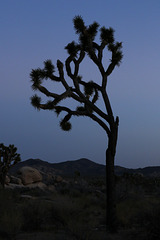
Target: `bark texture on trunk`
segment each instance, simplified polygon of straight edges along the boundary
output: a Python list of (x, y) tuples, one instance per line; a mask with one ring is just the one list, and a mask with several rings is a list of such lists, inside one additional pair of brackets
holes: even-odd
[(116, 208), (115, 189), (115, 179), (114, 168), (114, 164), (116, 149), (118, 133), (118, 125), (119, 123), (118, 116), (111, 127), (111, 133), (108, 139), (108, 147), (106, 151), (106, 223), (107, 227), (110, 232), (116, 232), (117, 230), (117, 219)]
[(5, 187), (5, 182), (6, 174), (1, 173), (0, 179), (3, 190)]
[(7, 171), (4, 171), (4, 167), (2, 165), (0, 168), (0, 183), (2, 186), (4, 190), (5, 186), (5, 181), (7, 173)]

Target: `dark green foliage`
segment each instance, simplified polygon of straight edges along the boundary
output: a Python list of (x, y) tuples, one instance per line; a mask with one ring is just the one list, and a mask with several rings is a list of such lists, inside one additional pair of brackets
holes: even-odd
[(80, 33), (84, 32), (84, 31), (86, 28), (83, 20), (81, 16), (76, 16), (73, 20), (75, 31), (76, 29), (76, 33)]
[(92, 23), (94, 24), (89, 25), (88, 30), (87, 28), (87, 32), (91, 37), (92, 41), (94, 41), (94, 39), (97, 33), (99, 25), (97, 22)]
[(47, 78), (51, 76), (54, 72), (55, 70), (54, 65), (53, 65), (51, 60), (46, 60), (44, 63), (45, 67), (44, 68), (45, 77)]
[(78, 83), (79, 82), (82, 80), (82, 76), (78, 75), (76, 79), (77, 79)]
[[(94, 51), (95, 53), (95, 48), (98, 48), (99, 51), (99, 46), (95, 43), (93, 42), (97, 33), (99, 25), (96, 21), (87, 28), (84, 24), (83, 19), (79, 16), (78, 16), (73, 20), (75, 27), (77, 35), (78, 33), (79, 35), (79, 39), (82, 49), (87, 52), (90, 57), (92, 58), (92, 55)], [(112, 52), (112, 57), (111, 62), (115, 65), (119, 66), (123, 56), (121, 49), (122, 47), (122, 43), (120, 42), (116, 42), (115, 44), (114, 35), (114, 31), (112, 27), (108, 28), (102, 27), (100, 30), (100, 39), (102, 43), (102, 45), (106, 45), (108, 46), (108, 50)]]
[(48, 211), (47, 206), (44, 202), (40, 201), (29, 201), (31, 202), (26, 202), (23, 206), (22, 212), (23, 218), (23, 222), (22, 229), (25, 231), (34, 231), (41, 230), (45, 220), (46, 220), (45, 218), (46, 216), (45, 211)]
[(91, 46), (90, 46), (92, 42), (93, 41), (94, 41), (96, 35), (98, 30), (99, 24), (96, 22), (92, 23), (94, 24), (89, 25), (89, 27), (86, 27), (83, 20), (81, 16), (76, 16), (73, 20), (74, 24), (74, 28), (75, 28), (77, 34), (79, 34), (79, 39), (82, 50), (83, 48), (85, 52), (86, 50), (89, 55), (89, 50)]
[(103, 27), (99, 30), (101, 31), (100, 37), (102, 42), (103, 42), (108, 46), (108, 50), (112, 52), (112, 57), (111, 62), (118, 66), (119, 66), (123, 57), (122, 50), (121, 52), (122, 47), (122, 43), (120, 42), (116, 42), (115, 44), (114, 35), (114, 30), (111, 28), (105, 29), (107, 28)]
[(91, 96), (93, 93), (94, 92), (93, 81), (91, 81), (87, 83), (84, 87), (85, 95), (87, 96)]
[(119, 66), (123, 57), (122, 50), (121, 52), (122, 44), (121, 42), (117, 42), (114, 44), (109, 44), (108, 47), (109, 50), (112, 51), (112, 56), (111, 63), (112, 61), (115, 65)]
[(33, 106), (38, 109), (39, 109), (39, 106), (41, 102), (41, 98), (35, 94), (35, 96), (34, 94), (31, 98), (31, 102), (32, 106)]
[(0, 182), (4, 188), (5, 180), (6, 176), (10, 168), (21, 160), (20, 156), (21, 155), (17, 153), (17, 148), (13, 145), (5, 146), (2, 142), (0, 145)]
[(72, 127), (70, 122), (69, 121), (71, 117), (71, 115), (69, 112), (63, 119), (62, 121), (61, 119), (60, 125), (61, 129), (65, 131), (67, 131), (71, 130)]
[(118, 66), (119, 66), (123, 56), (121, 52), (119, 51), (115, 53), (114, 53), (111, 61)]
[(33, 68), (31, 74), (30, 72), (31, 81), (33, 84), (32, 83), (32, 88), (33, 90), (37, 90), (39, 85), (42, 83), (42, 80), (44, 76), (42, 70), (40, 68), (33, 70)]
[(112, 27), (111, 29), (111, 27), (107, 29), (108, 28), (103, 27), (99, 30), (101, 31), (100, 38), (103, 43), (104, 40), (106, 44), (113, 44), (114, 40), (114, 31)]
[(56, 113), (58, 117), (61, 112), (62, 111), (60, 107), (56, 107), (55, 109), (55, 113)]
[(46, 104), (48, 109), (49, 110), (53, 110), (54, 108), (54, 106), (53, 101), (49, 100), (49, 102), (48, 100)]
[[(71, 129), (71, 125), (69, 121), (68, 121), (72, 116), (89, 116), (95, 121), (99, 123), (104, 128), (109, 132), (104, 119), (104, 125), (97, 117), (95, 118), (91, 113), (95, 112), (94, 106), (91, 105), (97, 103), (97, 101), (103, 85), (106, 86), (107, 79), (107, 75), (110, 75), (116, 65), (120, 66), (119, 65), (121, 61), (123, 56), (121, 50), (123, 44), (119, 42), (115, 42), (114, 37), (114, 30), (111, 28), (106, 28), (104, 27), (100, 28), (100, 38), (101, 44), (94, 42), (96, 36), (97, 36), (99, 25), (97, 22), (94, 22), (88, 26), (86, 26), (81, 16), (77, 15), (73, 20), (74, 28), (79, 38), (79, 44), (74, 41), (70, 42), (65, 48), (69, 55), (65, 62), (65, 66), (67, 74), (73, 81), (73, 86), (69, 86), (69, 83), (65, 80), (64, 67), (63, 63), (59, 60), (57, 60), (57, 67), (59, 76), (54, 76), (55, 68), (51, 60), (46, 60), (44, 63), (44, 68), (33, 69), (30, 75), (32, 84), (32, 88), (39, 91), (48, 97), (53, 98), (53, 100), (46, 101), (45, 103), (41, 104), (41, 99), (39, 96), (35, 95), (31, 97), (31, 104), (39, 110), (42, 109), (53, 110), (58, 115), (62, 112), (66, 112), (69, 118), (67, 121), (66, 117), (60, 122), (61, 129), (67, 131)], [(93, 81), (87, 82), (82, 81), (82, 78), (79, 74), (79, 65), (87, 53), (91, 59), (99, 69), (101, 73), (102, 77), (102, 85), (95, 84)], [(44, 79), (49, 79), (55, 81), (60, 82), (66, 90), (61, 94), (54, 92), (50, 92), (47, 88), (42, 85)], [(71, 109), (65, 106), (60, 106), (61, 102), (67, 98), (71, 98), (81, 104), (83, 103), (83, 107), (78, 107), (74, 110)], [(111, 62), (106, 71), (102, 64), (103, 51), (105, 47), (112, 52)], [(109, 104), (106, 108), (107, 113), (110, 108)], [(82, 90), (81, 92), (82, 87), (84, 88), (84, 94)], [(98, 108), (96, 112), (99, 116)], [(105, 98), (104, 101), (109, 103)]]
[(89, 53), (88, 50), (89, 52), (89, 48), (91, 41), (91, 39), (89, 35), (85, 34), (81, 34), (79, 37), (80, 42), (81, 46), (81, 48), (89, 54)]
[(77, 44), (73, 41), (72, 42), (68, 44), (65, 48), (67, 50), (68, 54), (74, 57), (76, 57), (78, 52), (80, 49), (79, 45)]
[(62, 130), (66, 131), (70, 131), (72, 127), (71, 123), (67, 121), (63, 121), (63, 120), (60, 122), (60, 126)]
[(147, 236), (148, 236), (147, 240), (159, 240), (160, 238), (160, 207), (158, 206), (157, 208), (153, 209), (152, 213), (151, 214), (151, 215), (146, 216), (148, 221), (148, 224), (146, 224)]
[(52, 60), (47, 60), (45, 61), (44, 62), (44, 67), (43, 69), (37, 68), (39, 69), (32, 69), (31, 73), (30, 74), (32, 85), (32, 89), (34, 90), (38, 90), (40, 85), (42, 84), (43, 80), (44, 79), (48, 79), (46, 78), (52, 77), (53, 74), (55, 70), (55, 68), (51, 61)]
[(76, 111), (83, 112), (85, 111), (85, 108), (81, 106), (80, 106), (76, 108)]
[(2, 236), (6, 236), (5, 240), (6, 239), (16, 239), (14, 238), (17, 233), (19, 233), (22, 225), (22, 215), (20, 209), (18, 209), (17, 204), (19, 200), (19, 194), (15, 193), (14, 191), (10, 191), (6, 189), (5, 190), (0, 189), (0, 240)]

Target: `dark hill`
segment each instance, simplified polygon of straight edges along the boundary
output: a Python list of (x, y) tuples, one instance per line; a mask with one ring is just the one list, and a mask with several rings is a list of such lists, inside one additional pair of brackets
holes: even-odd
[(90, 160), (84, 158), (82, 159), (81, 159), (73, 161), (69, 161), (58, 163), (52, 164), (54, 168), (62, 172), (63, 175), (73, 175), (75, 172), (76, 171), (80, 172), (81, 175), (90, 176), (96, 176), (105, 175), (105, 166), (94, 162)]
[[(83, 158), (78, 160), (72, 161), (68, 161), (57, 163), (49, 163), (45, 161), (43, 161), (39, 159), (29, 159), (25, 161), (23, 161), (17, 164), (11, 168), (10, 173), (16, 173), (18, 169), (24, 166), (30, 166), (35, 168), (45, 173), (48, 173), (59, 174), (63, 176), (73, 176), (76, 171), (80, 172), (81, 176), (105, 176), (105, 165), (99, 164), (87, 159)], [(149, 167), (134, 169), (130, 169), (118, 166), (115, 166), (115, 174), (120, 176), (127, 172), (127, 173), (134, 174), (141, 174), (145, 176), (154, 177), (160, 177), (160, 167)]]
[(76, 171), (80, 172), (81, 176), (97, 176), (101, 175), (104, 176), (105, 174), (105, 166), (94, 162), (84, 158), (82, 159), (81, 159), (73, 161), (69, 161), (58, 163), (49, 163), (45, 161), (43, 161), (39, 159), (29, 159), (25, 161), (23, 161), (17, 164), (11, 168), (10, 173), (16, 173), (18, 169), (24, 166), (28, 166), (33, 167), (41, 171), (46, 172), (51, 172), (57, 174), (59, 174), (65, 176), (73, 176)]

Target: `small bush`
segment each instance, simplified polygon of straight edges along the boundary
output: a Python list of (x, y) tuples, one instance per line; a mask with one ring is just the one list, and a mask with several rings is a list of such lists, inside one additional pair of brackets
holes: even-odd
[(0, 231), (1, 235), (5, 234), (9, 236), (7, 237), (14, 235), (19, 232), (21, 228), (22, 218), (21, 212), (19, 207), (17, 204), (18, 199), (19, 200), (18, 195), (12, 191), (6, 190), (1, 190), (0, 193)]
[(15, 209), (5, 209), (2, 213), (1, 211), (0, 220), (0, 231), (1, 233), (5, 233), (9, 235), (8, 236), (16, 235), (20, 230), (22, 225), (22, 217), (20, 212)]
[(22, 205), (23, 223), (22, 229), (26, 231), (33, 231), (42, 230), (42, 227), (45, 222), (47, 218), (48, 210), (48, 204), (44, 201), (38, 200), (40, 201), (35, 200), (32, 200), (25, 202), (23, 206)]
[(159, 240), (160, 238), (160, 208), (159, 206), (156, 208), (152, 209), (152, 211), (148, 212), (150, 213), (146, 215), (146, 220), (147, 224), (146, 222), (145, 226), (147, 234), (147, 240)]

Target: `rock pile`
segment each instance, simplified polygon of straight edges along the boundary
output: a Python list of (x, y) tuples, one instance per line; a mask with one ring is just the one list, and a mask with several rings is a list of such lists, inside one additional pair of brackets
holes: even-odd
[(60, 176), (52, 175), (51, 177), (51, 174), (48, 175), (41, 172), (35, 168), (27, 166), (26, 166), (19, 168), (16, 174), (16, 176), (8, 176), (6, 177), (6, 181), (5, 183), (7, 188), (13, 188), (11, 189), (18, 188), (26, 188), (24, 187), (31, 188), (38, 188), (42, 190), (45, 190), (54, 191), (55, 189), (54, 185), (58, 184), (56, 183), (61, 183), (63, 180), (64, 179)]
[(34, 183), (41, 182), (42, 180), (42, 176), (38, 170), (34, 168), (26, 166), (21, 168), (20, 168), (17, 173), (18, 173), (19, 177), (22, 181), (23, 185), (33, 184)]

